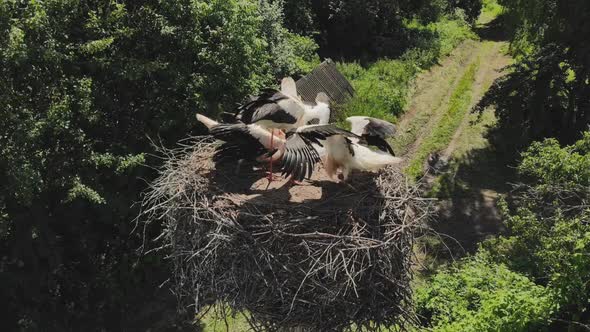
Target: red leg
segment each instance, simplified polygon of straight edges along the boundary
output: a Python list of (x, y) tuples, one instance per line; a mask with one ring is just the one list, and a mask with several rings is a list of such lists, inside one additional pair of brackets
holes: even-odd
[[(270, 159), (270, 164), (269, 168), (270, 170), (268, 178), (269, 182), (269, 183), (273, 181), (273, 164), (272, 155)], [(274, 130), (271, 130), (271, 131), (270, 150), (272, 151), (273, 150), (273, 146)]]
[(290, 177), (287, 183), (289, 185), (302, 185), (303, 183), (294, 179), (293, 177)]

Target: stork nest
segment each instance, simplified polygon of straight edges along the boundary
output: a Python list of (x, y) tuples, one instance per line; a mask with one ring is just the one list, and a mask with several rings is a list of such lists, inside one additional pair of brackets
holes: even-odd
[(342, 184), (326, 179), (321, 170), (302, 185), (289, 186), (284, 180), (274, 182), (268, 190), (264, 172), (250, 168), (235, 174), (236, 164), (216, 165), (210, 160), (217, 144), (204, 137), (196, 137), (174, 150), (161, 149), (165, 160), (158, 177), (144, 197), (142, 219), (147, 224), (156, 221), (164, 222), (163, 232), (157, 237), (158, 249), (166, 250), (174, 266), (173, 288), (183, 308), (194, 305), (197, 313), (214, 303), (222, 308), (230, 307), (233, 312), (244, 312), (253, 330), (273, 330), (296, 327), (312, 330), (337, 331), (348, 329), (372, 329), (383, 327), (402, 329), (415, 318), (411, 312), (411, 262), (415, 231), (422, 227), (433, 211), (429, 200), (420, 198), (418, 189), (394, 168), (388, 168), (377, 174), (353, 174), (351, 184)]

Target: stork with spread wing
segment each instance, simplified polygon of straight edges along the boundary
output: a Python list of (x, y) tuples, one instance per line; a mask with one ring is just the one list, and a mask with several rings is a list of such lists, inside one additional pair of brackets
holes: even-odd
[[(401, 163), (402, 159), (394, 156), (393, 151), (385, 139), (389, 137), (395, 133), (395, 127), (388, 122), (374, 118), (364, 117), (353, 117), (346, 119), (353, 124), (353, 130), (349, 131), (339, 128), (332, 124), (328, 125), (317, 125), (303, 126), (287, 132), (287, 138), (283, 150), (283, 174), (289, 176), (296, 180), (301, 180), (306, 177), (310, 177), (315, 165), (321, 158), (315, 146), (319, 145), (323, 147), (323, 161), (326, 172), (331, 177), (337, 174), (339, 169), (343, 172), (338, 176), (342, 180), (347, 180), (352, 170), (375, 171), (388, 165)], [(369, 146), (375, 146), (377, 150), (372, 150)]]
[[(295, 82), (290, 76), (283, 79), (281, 86), (281, 91), (270, 89), (263, 90), (261, 94), (253, 98), (247, 103), (238, 108), (236, 119), (246, 124), (256, 124), (271, 131), (271, 151), (273, 147), (274, 135), (273, 129), (287, 130), (298, 128), (317, 118), (317, 123), (327, 123), (329, 120), (330, 109), (329, 108), (329, 97), (324, 93), (319, 93), (316, 98), (316, 106), (304, 104), (297, 95)], [(273, 160), (271, 157), (270, 164), (269, 180), (272, 180), (272, 170)]]

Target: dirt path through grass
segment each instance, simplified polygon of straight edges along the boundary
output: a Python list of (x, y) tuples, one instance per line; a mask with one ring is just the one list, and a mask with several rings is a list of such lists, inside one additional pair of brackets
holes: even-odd
[[(501, 69), (510, 63), (510, 58), (501, 50), (506, 47), (506, 42), (488, 41), (478, 41), (468, 40), (463, 43), (448, 57), (439, 65), (427, 72), (422, 74), (417, 78), (415, 91), (411, 99), (410, 106), (398, 124), (398, 135), (392, 143), (397, 153), (405, 158), (409, 162), (422, 144), (433, 132), (449, 108), (450, 99), (460, 80), (471, 65), (478, 61), (478, 66), (474, 81), (470, 92), (472, 96), (470, 106), (474, 105), (478, 102), (494, 80), (501, 75)], [(443, 153), (448, 158), (456, 147), (459, 134), (468, 122), (466, 117)]]
[(392, 144), (397, 154), (404, 156), (411, 156), (413, 151), (420, 143), (422, 139), (439, 120), (448, 104), (451, 95), (460, 78), (468, 66), (474, 59), (472, 50), (476, 47), (477, 41), (467, 40), (459, 46), (446, 58), (439, 65), (435, 66), (430, 70), (419, 75), (416, 80), (414, 93), (411, 98), (410, 106), (398, 123), (398, 134)]
[[(494, 109), (486, 110), (481, 117), (469, 111), (479, 102), (494, 80), (504, 74), (501, 70), (511, 63), (511, 58), (506, 55), (507, 43), (499, 38), (490, 38), (486, 25), (480, 25), (482, 40), (469, 40), (460, 45), (454, 52), (437, 66), (417, 78), (415, 90), (408, 110), (398, 124), (398, 136), (392, 143), (397, 152), (406, 159), (404, 166), (409, 174), (415, 173), (416, 164), (422, 165), (429, 152), (438, 151), (443, 159), (449, 163), (443, 175), (428, 178), (432, 186), (432, 194), (440, 198), (439, 221), (432, 227), (457, 241), (445, 241), (447, 246), (451, 246), (455, 257), (463, 252), (474, 250), (479, 242), (488, 236), (503, 231), (497, 204), (499, 195), (507, 190), (506, 183), (510, 177), (510, 170), (498, 157), (485, 136), (495, 122)], [(457, 106), (457, 99), (468, 94), (470, 101)], [(468, 71), (475, 69), (474, 76)], [(465, 82), (470, 82), (468, 89)]]
[[(472, 93), (471, 109), (478, 103), (494, 81), (503, 75), (501, 69), (510, 64), (511, 58), (503, 53), (503, 49), (507, 43), (485, 41), (482, 46), (485, 50), (481, 55), (479, 69), (473, 86)], [(464, 131), (474, 122), (473, 117), (468, 115), (464, 117), (463, 121), (447, 147), (442, 153), (442, 157), (447, 160), (452, 156), (453, 152), (458, 149), (465, 148), (466, 143), (461, 139), (469, 139), (469, 136), (465, 137)], [(479, 133), (481, 136), (485, 133)]]

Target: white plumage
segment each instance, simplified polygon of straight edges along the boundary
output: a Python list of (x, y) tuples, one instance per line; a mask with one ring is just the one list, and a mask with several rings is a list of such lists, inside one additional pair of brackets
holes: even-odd
[[(233, 147), (241, 149), (245, 153), (253, 154), (250, 157), (259, 161), (265, 161), (268, 157), (264, 155), (269, 151), (273, 151), (282, 148), (286, 142), (285, 135), (281, 130), (273, 129), (274, 135), (268, 130), (256, 124), (222, 124), (201, 114), (196, 114), (197, 120), (206, 126), (214, 137), (228, 143), (233, 143)], [(271, 160), (276, 160), (279, 156), (272, 156)]]
[(286, 77), (282, 79), (281, 84), (281, 91), (282, 93), (298, 100), (299, 101), (301, 101), (301, 99), (297, 92), (297, 88), (296, 83), (292, 77)]
[[(274, 141), (274, 129), (287, 130), (297, 128), (305, 125), (309, 122), (315, 119), (322, 121), (325, 117), (324, 113), (328, 113), (327, 117), (329, 120), (329, 99), (322, 93), (318, 94), (316, 106), (312, 106), (304, 104), (298, 95), (295, 81), (291, 77), (287, 77), (282, 80), (281, 91), (277, 91), (272, 89), (265, 89), (257, 96), (251, 98), (249, 102), (239, 107), (235, 118), (246, 124), (256, 124), (271, 131), (270, 141), (271, 149), (275, 146)], [(269, 180), (272, 180), (272, 170), (274, 158), (271, 158), (269, 165)]]
[(369, 118), (365, 116), (351, 116), (345, 120), (351, 124), (351, 132), (357, 135), (362, 135), (364, 129), (369, 123)]
[[(401, 163), (402, 159), (394, 156), (393, 150), (386, 140), (395, 134), (395, 126), (387, 121), (364, 116), (355, 116), (345, 119), (351, 123), (351, 132), (329, 124), (330, 115), (329, 98), (325, 93), (318, 93), (315, 105), (304, 104), (298, 95), (295, 82), (291, 77), (283, 78), (280, 91), (268, 89), (241, 107), (237, 119), (243, 121), (235, 124), (221, 124), (198, 113), (196, 118), (209, 128), (213, 136), (227, 143), (228, 150), (240, 156), (254, 157), (258, 160), (268, 158), (268, 151), (276, 151), (270, 158), (272, 175), (272, 161), (283, 158), (283, 174), (298, 180), (311, 176), (315, 164), (322, 159), (327, 175), (333, 177), (341, 171), (340, 179), (347, 180), (353, 170), (368, 171), (376, 171), (388, 165)], [(373, 150), (368, 146), (374, 146), (379, 150)], [(282, 130), (288, 130), (286, 137)]]
[[(348, 131), (332, 125), (321, 125), (303, 126), (294, 131), (287, 132), (287, 140), (284, 148), (286, 167), (283, 172), (296, 178), (308, 175), (319, 157), (323, 161), (325, 170), (330, 177), (334, 177), (341, 170), (341, 178), (346, 181), (353, 170), (368, 171), (375, 171), (389, 165), (401, 163), (402, 159), (394, 156), (393, 151), (385, 139), (395, 132), (395, 127), (388, 122), (368, 117), (347, 118), (353, 125), (354, 132)], [(376, 147), (380, 150), (372, 150), (369, 145)]]
[(347, 141), (343, 135), (338, 135), (327, 138), (325, 145), (325, 154), (323, 160), (326, 173), (332, 178), (341, 170), (343, 180), (347, 180), (350, 174), (353, 170), (368, 171), (376, 171), (389, 165), (401, 163), (402, 159), (381, 151), (374, 151), (367, 147), (358, 143), (360, 139), (352, 138)]
[(287, 130), (307, 125), (309, 121), (320, 118), (325, 119), (326, 123), (329, 119), (329, 98), (325, 93), (321, 92), (316, 96), (316, 105), (310, 105), (303, 103), (296, 91), (296, 85), (292, 78), (288, 77), (283, 79), (280, 92), (272, 89), (264, 89), (258, 96), (250, 98), (251, 100), (238, 108), (237, 119), (247, 124), (257, 124), (268, 129), (274, 128), (278, 129)]

